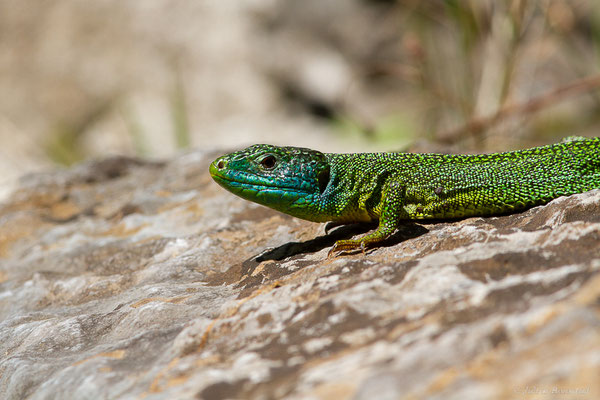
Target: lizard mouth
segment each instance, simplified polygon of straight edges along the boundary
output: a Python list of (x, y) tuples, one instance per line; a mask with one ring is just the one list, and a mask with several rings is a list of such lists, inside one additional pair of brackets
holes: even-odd
[(236, 191), (240, 190), (244, 191), (249, 190), (257, 192), (265, 191), (272, 192), (283, 192), (303, 194), (310, 194), (306, 191), (289, 185), (272, 183), (267, 181), (264, 177), (246, 172), (238, 172), (235, 177), (233, 177), (227, 173), (219, 169), (217, 163), (213, 162), (210, 166), (209, 171), (211, 176), (218, 184), (231, 191), (232, 190)]

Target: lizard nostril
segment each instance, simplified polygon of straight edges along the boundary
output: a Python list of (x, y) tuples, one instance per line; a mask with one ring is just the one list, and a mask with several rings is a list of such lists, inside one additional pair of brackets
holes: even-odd
[(219, 160), (221, 161), (218, 161), (217, 166), (217, 168), (221, 169), (225, 168), (225, 162), (223, 160)]

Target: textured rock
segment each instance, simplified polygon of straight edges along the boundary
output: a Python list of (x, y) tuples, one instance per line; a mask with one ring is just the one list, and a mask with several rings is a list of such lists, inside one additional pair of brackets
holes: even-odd
[(53, 173), (25, 177), (12, 197), (0, 207), (0, 397), (5, 399), (96, 398), (142, 399), (307, 398), (319, 399), (474, 398), (600, 398), (600, 190), (561, 199), (516, 215), (404, 226), (384, 247), (359, 255), (326, 260), (326, 253), (335, 240), (366, 231), (370, 226), (346, 226), (325, 235), (322, 226), (294, 219), (238, 199), (215, 185), (207, 174), (207, 164), (216, 155), (196, 152), (163, 163), (116, 157)]

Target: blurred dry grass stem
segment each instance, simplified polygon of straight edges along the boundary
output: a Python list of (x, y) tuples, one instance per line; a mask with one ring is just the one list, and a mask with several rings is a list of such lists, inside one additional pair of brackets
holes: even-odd
[(464, 125), (458, 128), (443, 132), (437, 135), (441, 141), (452, 142), (466, 134), (476, 135), (509, 118), (520, 116), (526, 116), (542, 109), (553, 105), (561, 101), (565, 101), (571, 97), (590, 92), (600, 87), (600, 74), (593, 76), (584, 78), (573, 82), (569, 84), (555, 89), (543, 95), (534, 98), (524, 103), (506, 105), (493, 114), (485, 117), (473, 118)]

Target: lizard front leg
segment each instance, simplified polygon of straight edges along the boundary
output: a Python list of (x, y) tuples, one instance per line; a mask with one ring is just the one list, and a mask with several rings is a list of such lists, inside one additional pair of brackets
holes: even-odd
[(335, 256), (345, 253), (350, 253), (359, 250), (363, 252), (369, 247), (375, 244), (382, 242), (395, 232), (399, 225), (401, 220), (408, 218), (408, 215), (404, 209), (406, 188), (402, 183), (394, 179), (390, 179), (384, 186), (382, 193), (381, 205), (381, 209), (378, 228), (374, 231), (359, 239), (343, 240), (337, 241), (328, 253), (328, 257)]

